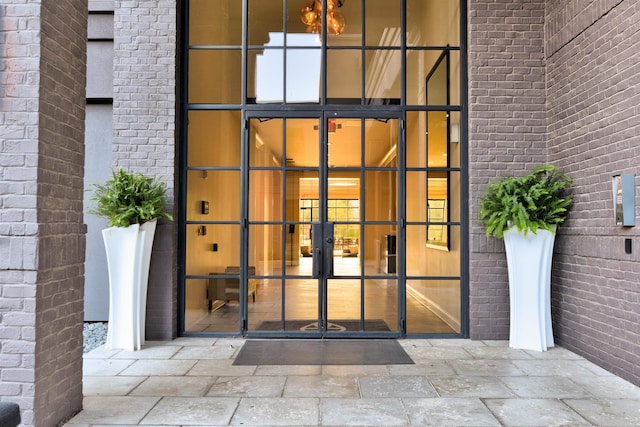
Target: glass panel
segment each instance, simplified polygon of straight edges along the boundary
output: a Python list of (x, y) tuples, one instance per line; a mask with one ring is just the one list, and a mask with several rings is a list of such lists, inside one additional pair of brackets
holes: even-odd
[(249, 174), (249, 219), (252, 221), (282, 221), (283, 217), (282, 206), (282, 171), (278, 170), (251, 170)]
[(398, 282), (394, 279), (390, 279), (378, 278), (365, 280), (364, 292), (365, 308), (365, 330), (374, 331), (379, 331), (398, 330)]
[(188, 103), (240, 104), (241, 96), (241, 50), (189, 50), (189, 88)]
[[(280, 42), (273, 41), (282, 45), (282, 34), (284, 30), (283, 23), (284, 10), (283, 9), (283, 0), (248, 0), (248, 44), (254, 46), (268, 44), (271, 33), (280, 33)], [(233, 0), (238, 3), (243, 3), (237, 0)]]
[(286, 320), (285, 329), (290, 330), (308, 332), (316, 332), (319, 330), (318, 323), (318, 317), (319, 313), (318, 304), (318, 292), (319, 288), (317, 279), (287, 279), (285, 282), (285, 318)]
[(408, 171), (406, 174), (406, 195), (407, 193), (406, 205), (407, 221), (412, 222), (427, 222), (427, 200), (426, 196), (427, 192), (427, 171)]
[(397, 221), (397, 171), (365, 171), (365, 221)]
[(365, 97), (368, 104), (378, 105), (385, 104), (399, 104), (401, 89), (401, 53), (399, 49), (383, 50), (366, 51), (365, 57), (366, 69), (366, 80)]
[(426, 139), (427, 147), (427, 163), (428, 167), (448, 167), (448, 150), (449, 146), (447, 141), (448, 135), (448, 112), (430, 112), (428, 115)]
[(460, 281), (455, 280), (407, 280), (407, 333), (461, 333)]
[[(304, 198), (300, 200), (300, 209), (299, 220), (304, 223), (299, 225), (300, 229), (299, 231), (301, 256), (305, 258), (311, 258), (312, 232), (311, 223), (320, 218), (319, 207), (319, 201), (317, 198), (317, 192), (313, 194), (313, 188), (308, 193), (311, 197), (315, 197), (315, 199), (310, 199)], [(308, 184), (302, 181), (300, 185), (304, 186), (308, 185), (313, 186), (317, 189), (317, 179), (310, 178)]]
[(228, 265), (235, 266), (239, 265), (240, 253), (240, 229), (239, 225), (229, 224), (187, 224), (186, 229), (186, 275), (206, 275), (212, 272), (223, 272)]
[[(310, 202), (306, 199), (318, 199), (318, 172), (314, 171), (299, 171), (287, 171), (287, 215), (286, 220), (292, 222), (302, 221), (304, 213), (307, 219), (310, 212), (306, 212), (309, 208), (305, 202)], [(316, 221), (320, 218), (318, 210), (314, 208), (314, 212)]]
[(361, 140), (362, 136), (361, 131), (362, 121), (359, 119), (340, 119), (327, 118), (328, 142), (328, 167), (358, 167), (362, 164), (361, 155)]
[(321, 42), (317, 35), (305, 34), (303, 35), (295, 35), (295, 40), (290, 41), (297, 46), (317, 46), (317, 49), (288, 49), (286, 55), (286, 102), (291, 103), (318, 103), (320, 100), (320, 91), (322, 59), (322, 53), (320, 49)]
[(460, 45), (460, 0), (407, 0), (407, 46), (444, 46), (449, 45), (456, 46)]
[(254, 119), (250, 120), (249, 164), (253, 167), (279, 167), (283, 165), (284, 161), (283, 150), (284, 150), (283, 135), (283, 119)]
[(340, 104), (349, 103), (349, 104), (356, 103), (360, 105), (362, 81), (362, 75), (361, 50), (331, 50), (327, 52), (327, 94), (330, 103), (336, 103)]
[[(353, 224), (344, 224), (336, 223), (334, 227), (334, 276), (360, 276), (362, 270), (360, 252), (360, 226)], [(334, 211), (333, 215), (348, 215), (349, 209), (329, 208)], [(332, 212), (328, 218), (331, 218)]]
[(187, 279), (185, 282), (185, 332), (238, 332), (240, 328), (239, 306), (237, 301), (209, 300), (210, 295), (214, 298), (214, 294), (218, 288), (217, 283), (223, 279), (216, 277), (209, 279)]
[(342, 1), (342, 6), (339, 7), (338, 11), (342, 13), (346, 23), (343, 32), (339, 35), (334, 35), (330, 34), (327, 38), (327, 46), (362, 46), (362, 2), (358, 0), (353, 1), (349, 0), (346, 1)]
[(396, 259), (397, 249), (395, 225), (365, 225), (364, 240), (361, 246), (362, 255), (365, 265), (365, 275), (395, 275), (397, 272), (397, 263)]
[(449, 172), (449, 195), (448, 200), (449, 204), (449, 208), (448, 212), (449, 216), (449, 221), (456, 222), (461, 222), (461, 172)]
[(401, 31), (401, 4), (400, 0), (366, 0), (366, 46), (400, 46), (402, 34)]
[(242, 2), (235, 0), (191, 0), (189, 3), (189, 45), (235, 45), (240, 46), (242, 43)]
[(461, 154), (460, 150), (461, 146), (461, 128), (460, 123), (461, 121), (460, 116), (460, 112), (454, 111), (449, 113), (450, 118), (449, 123), (449, 149), (448, 156), (449, 166), (457, 168), (461, 167)]
[(258, 290), (255, 303), (250, 301), (248, 305), (248, 330), (281, 330), (282, 302), (282, 279), (259, 279), (257, 286)]
[(186, 213), (188, 221), (240, 221), (241, 190), (240, 182), (241, 176), (239, 171), (207, 171), (194, 170), (188, 171), (187, 180), (187, 200)]
[(287, 119), (286, 124), (286, 136), (287, 140), (286, 149), (286, 163), (288, 167), (312, 167), (317, 168), (319, 165), (319, 120), (315, 118), (310, 119)]
[(241, 111), (188, 111), (188, 166), (227, 167), (240, 167), (241, 138)]
[(427, 112), (413, 112), (411, 111), (406, 113), (407, 120), (405, 136), (406, 138), (406, 159), (407, 167), (412, 168), (427, 168), (427, 146), (426, 142), (427, 128)]
[[(361, 281), (358, 279), (330, 279), (327, 282), (328, 331), (333, 332), (338, 332), (360, 330), (361, 306)], [(344, 322), (347, 320), (353, 320), (349, 322)]]
[(365, 167), (397, 167), (398, 128), (398, 124), (396, 119), (366, 119), (365, 124)]
[(282, 252), (282, 225), (257, 225), (251, 224), (248, 228), (249, 234), (248, 244), (249, 250), (249, 264), (256, 267), (256, 274), (263, 276), (282, 275), (282, 263), (283, 259)]
[(427, 241), (430, 226), (422, 225), (408, 225), (406, 243), (407, 276), (439, 276), (456, 277), (460, 275), (460, 226), (450, 226), (446, 227), (448, 234), (448, 246), (437, 245)]
[[(412, 105), (459, 105), (460, 95), (459, 90), (460, 72), (459, 51), (454, 51), (412, 50), (407, 52), (407, 104)], [(449, 67), (449, 74), (447, 74), (447, 62)]]

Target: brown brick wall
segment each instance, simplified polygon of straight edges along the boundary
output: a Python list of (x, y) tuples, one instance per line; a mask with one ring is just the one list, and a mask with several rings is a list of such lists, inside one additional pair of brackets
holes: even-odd
[(35, 397), (33, 424), (37, 426), (56, 426), (82, 408), (82, 328), (83, 322), (85, 227), (83, 223), (84, 108), (85, 94), (87, 0), (60, 0), (55, 2), (43, 2), (41, 6), (40, 81), (39, 101), (37, 202), (39, 230), (38, 243), (38, 273), (36, 297)]
[(470, 334), (473, 339), (508, 339), (509, 320), (508, 283), (503, 242), (485, 236), (485, 229), (479, 224), (479, 200), (488, 181), (503, 175), (522, 175), (533, 166), (546, 162), (546, 120), (544, 36), (545, 3), (541, 0), (491, 1), (470, 1), (468, 6), (469, 84), (469, 157), (471, 241), (470, 268)]
[[(625, 228), (614, 225), (611, 187), (611, 176), (620, 173), (640, 174), (640, 116), (637, 109), (640, 104), (640, 25), (640, 8), (637, 1), (592, 1), (586, 8), (577, 1), (550, 1), (547, 13), (547, 63), (549, 118), (549, 161), (558, 165), (573, 177), (575, 185), (575, 205), (557, 242), (552, 282), (554, 327), (558, 343), (586, 357), (622, 377), (640, 384), (640, 223), (635, 228)], [(627, 237), (633, 240), (633, 254), (625, 254), (624, 241)], [(636, 219), (640, 206), (640, 191), (636, 187)]]

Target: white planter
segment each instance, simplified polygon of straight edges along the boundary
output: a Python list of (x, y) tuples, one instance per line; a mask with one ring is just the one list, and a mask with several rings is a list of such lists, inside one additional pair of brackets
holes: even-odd
[(546, 351), (548, 347), (553, 347), (554, 343), (551, 319), (550, 290), (552, 256), (555, 235), (549, 231), (539, 229), (536, 235), (529, 230), (526, 236), (514, 226), (505, 232), (504, 238), (508, 267), (510, 302), (510, 347), (514, 348), (541, 351)]
[(119, 348), (132, 351), (139, 350), (145, 341), (145, 322), (148, 280), (151, 252), (157, 221), (151, 221), (141, 225), (135, 224), (128, 227), (112, 227), (102, 231), (105, 245), (108, 265), (110, 294), (109, 299), (109, 318), (106, 348)]

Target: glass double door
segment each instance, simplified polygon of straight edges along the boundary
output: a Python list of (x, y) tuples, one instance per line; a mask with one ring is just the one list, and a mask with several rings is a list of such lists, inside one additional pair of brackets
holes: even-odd
[(395, 336), (402, 334), (404, 290), (398, 279), (402, 257), (399, 215), (401, 179), (398, 151), (401, 144), (400, 117), (391, 115), (366, 116), (324, 111), (309, 113), (277, 113), (251, 112), (246, 115), (246, 179), (244, 183), (246, 226), (245, 262), (247, 291), (257, 293), (257, 299), (245, 298), (244, 314), (245, 334), (251, 336)]

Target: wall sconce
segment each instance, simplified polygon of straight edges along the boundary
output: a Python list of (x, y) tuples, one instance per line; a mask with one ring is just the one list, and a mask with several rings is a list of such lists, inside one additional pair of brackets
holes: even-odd
[(450, 142), (455, 143), (459, 143), (460, 141), (460, 125), (456, 123), (451, 125), (450, 136)]

